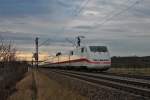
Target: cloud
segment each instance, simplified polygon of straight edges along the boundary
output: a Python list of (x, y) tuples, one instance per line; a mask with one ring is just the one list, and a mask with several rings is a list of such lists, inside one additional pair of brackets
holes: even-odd
[(33, 51), (34, 39), (36, 36), (40, 37), (40, 43), (45, 40), (49, 38), (51, 39), (51, 46), (47, 46), (47, 51), (54, 46), (57, 45), (54, 51), (64, 47), (64, 51), (68, 49), (69, 51), (69, 46), (65, 39), (67, 37), (73, 39), (78, 35), (85, 35), (88, 41), (93, 42), (103, 42), (110, 45), (111, 53), (113, 55), (130, 55), (134, 53), (138, 55), (148, 55), (150, 48), (147, 46), (150, 41), (150, 35), (149, 37), (150, 31), (149, 27), (150, 25), (150, 0), (140, 0), (140, 2), (130, 9), (126, 10), (119, 15), (116, 15), (125, 9), (126, 9), (136, 2), (138, 0), (90, 0), (89, 2), (79, 14), (79, 15), (75, 16), (82, 5), (87, 0), (26, 0), (21, 1), (19, 0), (0, 0), (0, 34), (4, 37), (9, 40), (15, 40), (17, 45), (16, 46), (22, 50), (26, 50)]
[(86, 25), (82, 26), (77, 26), (73, 28), (80, 29), (87, 29), (85, 30), (89, 29), (93, 29), (95, 27), (91, 26)]

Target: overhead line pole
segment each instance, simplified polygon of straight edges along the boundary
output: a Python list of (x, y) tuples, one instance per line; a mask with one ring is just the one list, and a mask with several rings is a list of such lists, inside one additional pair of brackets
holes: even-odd
[(49, 41), (50, 39), (47, 40), (40, 44), (39, 43), (39, 38), (37, 36), (35, 39), (35, 52), (33, 56), (34, 56), (35, 60), (35, 67), (38, 68), (39, 66), (39, 47), (40, 47)]
[(36, 64), (36, 68), (38, 68), (39, 56), (39, 47), (38, 42), (39, 38), (37, 36), (35, 40), (36, 50), (35, 56)]

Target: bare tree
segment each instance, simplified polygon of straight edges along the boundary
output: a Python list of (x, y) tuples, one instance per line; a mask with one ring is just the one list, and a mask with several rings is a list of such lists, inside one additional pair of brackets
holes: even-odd
[(0, 42), (0, 61), (8, 62), (16, 60), (15, 59), (16, 50), (13, 46), (13, 45), (12, 41), (8, 41), (1, 39)]

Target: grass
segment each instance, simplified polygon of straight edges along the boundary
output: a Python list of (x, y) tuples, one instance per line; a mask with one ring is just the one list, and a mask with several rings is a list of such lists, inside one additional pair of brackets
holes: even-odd
[(38, 89), (38, 93), (37, 96), (38, 94), (37, 100), (87, 100), (87, 98), (82, 96), (81, 95), (76, 93), (73, 91), (71, 91), (58, 84), (58, 83), (52, 80), (51, 80), (46, 76), (38, 72), (34, 73), (36, 74), (35, 76)]
[(112, 68), (108, 70), (108, 72), (119, 73), (120, 74), (124, 74), (137, 75), (143, 75), (150, 76), (150, 68)]
[(16, 87), (17, 91), (11, 95), (8, 99), (9, 100), (32, 100), (32, 91), (33, 93), (32, 88), (32, 79), (31, 72), (27, 72), (29, 73), (26, 73), (26, 75), (24, 79), (23, 79), (18, 83), (17, 83)]
[[(89, 100), (86, 97), (82, 96), (76, 92), (69, 90), (65, 88), (59, 84), (55, 81), (50, 79), (45, 75), (37, 71), (34, 71), (35, 78), (36, 82), (37, 92), (37, 100)], [(32, 100), (33, 91), (32, 88), (32, 74), (31, 74), (32, 72), (31, 71), (27, 73), (25, 78), (23, 79), (16, 85), (17, 91), (11, 95), (8, 99), (9, 100)]]

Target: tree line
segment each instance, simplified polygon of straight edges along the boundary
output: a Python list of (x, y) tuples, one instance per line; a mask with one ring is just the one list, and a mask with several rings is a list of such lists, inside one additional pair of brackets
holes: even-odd
[(131, 68), (136, 67), (141, 68), (145, 67), (148, 68), (149, 67), (150, 69), (150, 56), (145, 56), (141, 57), (135, 56), (130, 56), (128, 57), (113, 57), (111, 58), (112, 62), (112, 67), (127, 67)]

